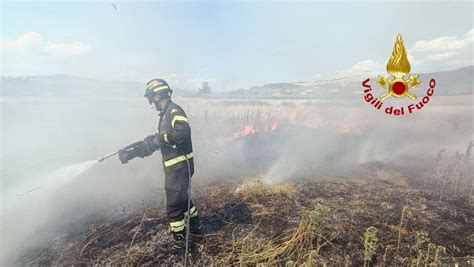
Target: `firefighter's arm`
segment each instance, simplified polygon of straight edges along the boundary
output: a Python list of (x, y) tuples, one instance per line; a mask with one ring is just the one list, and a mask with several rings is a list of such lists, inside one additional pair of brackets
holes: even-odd
[(190, 136), (191, 130), (189, 125), (188, 120), (184, 112), (178, 112), (173, 114), (171, 121), (172, 130), (166, 133), (164, 133), (163, 137), (163, 141), (168, 144), (170, 145), (179, 144), (183, 142)]
[(120, 150), (118, 154), (119, 158), (119, 159), (122, 163), (123, 164), (128, 163), (128, 161), (136, 157), (140, 157), (143, 158), (151, 155), (155, 151), (159, 149), (159, 147), (156, 143), (156, 135), (152, 135), (148, 136), (142, 141), (137, 142), (125, 148)]
[(157, 136), (157, 134), (147, 136), (144, 140), (144, 144), (145, 143), (150, 154), (151, 154), (157, 150), (159, 150), (160, 149), (159, 140)]
[(130, 151), (129, 152), (135, 157), (139, 157), (143, 158), (149, 156), (159, 149), (159, 145), (157, 143), (156, 139), (156, 135), (148, 135), (141, 143), (141, 144), (135, 147)]

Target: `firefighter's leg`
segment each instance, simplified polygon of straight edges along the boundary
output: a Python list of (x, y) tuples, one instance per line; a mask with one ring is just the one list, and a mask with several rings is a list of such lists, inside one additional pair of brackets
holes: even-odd
[[(179, 182), (185, 190), (182, 190), (181, 193), (182, 204), (181, 208), (184, 215), (186, 219), (188, 215), (188, 199), (189, 177), (187, 168), (183, 168), (177, 171), (178, 177)], [(197, 209), (191, 199), (190, 204), (189, 214), (190, 220), (190, 232), (195, 235), (201, 234), (201, 223), (199, 218)]]
[[(188, 215), (188, 199), (189, 177), (187, 168), (183, 168), (176, 171), (177, 180), (180, 185), (181, 190), (180, 191), (180, 207), (181, 213), (185, 219)], [(191, 233), (196, 235), (201, 234), (201, 223), (198, 214), (197, 209), (191, 199), (190, 204), (189, 214), (190, 220), (190, 229)]]
[(166, 206), (166, 211), (174, 241), (168, 250), (172, 253), (176, 254), (184, 252), (185, 242), (185, 222), (184, 213), (182, 209), (183, 203), (182, 191), (186, 189), (180, 182), (179, 175), (178, 171), (174, 171), (166, 174), (165, 177)]
[[(185, 216), (187, 215), (188, 205), (188, 197), (189, 177), (187, 168), (181, 168), (179, 170), (166, 174), (165, 184), (165, 188), (167, 200), (167, 213), (173, 235), (175, 242), (175, 248), (184, 248), (185, 242), (184, 238), (185, 236)], [(191, 200), (190, 205), (190, 231), (194, 234), (201, 234), (201, 225), (196, 208)]]

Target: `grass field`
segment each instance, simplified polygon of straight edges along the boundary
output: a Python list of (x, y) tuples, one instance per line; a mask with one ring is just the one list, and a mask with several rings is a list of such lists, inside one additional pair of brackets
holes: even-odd
[[(419, 113), (403, 117), (395, 117), (377, 112), (365, 103), (322, 103), (306, 101), (175, 99), (187, 112), (192, 126), (196, 165), (193, 194), (204, 222), (205, 239), (192, 248), (191, 259), (194, 264), (241, 265), (369, 265), (373, 264), (426, 266), (444, 263), (472, 264), (474, 233), (470, 225), (474, 224), (473, 207), (472, 112), (472, 97), (438, 97)], [(81, 264), (134, 264), (181, 263), (183, 258), (157, 253), (155, 249), (161, 242), (171, 241), (164, 211), (162, 186), (163, 178), (159, 154), (121, 166), (115, 158), (97, 166), (58, 190), (37, 190), (23, 197), (14, 197), (14, 201), (24, 201), (25, 211), (3, 215), (5, 231), (17, 233), (7, 240), (16, 249), (14, 263), (56, 265)], [(19, 184), (26, 185), (21, 191), (32, 188), (37, 175), (65, 163), (90, 159), (142, 138), (153, 132), (157, 122), (156, 112), (148, 110), (143, 99), (59, 100), (23, 104), (11, 100), (4, 102), (4, 124), (2, 158), (4, 162), (5, 187), (14, 192)], [(35, 154), (24, 153), (34, 148)], [(36, 138), (28, 138), (33, 130)]]

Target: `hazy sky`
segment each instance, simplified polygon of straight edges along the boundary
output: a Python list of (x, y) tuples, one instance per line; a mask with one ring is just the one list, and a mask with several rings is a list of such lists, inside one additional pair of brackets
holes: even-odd
[(273, 82), (289, 82), (314, 79), (320, 79), (359, 74), (384, 72), (386, 62), (390, 56), (397, 33), (401, 32), (412, 61), (412, 72), (448, 70), (467, 65), (472, 65), (473, 21), (473, 2), (455, 3), (423, 2), (419, 3), (405, 2), (394, 3), (364, 2), (337, 3), (321, 2), (281, 3), (271, 2), (189, 2), (185, 3), (163, 2), (75, 2), (43, 1), (31, 3), (2, 1), (2, 75), (37, 75), (63, 73), (109, 80), (128, 80), (145, 81), (156, 76), (171, 80), (175, 87), (193, 87), (205, 80), (209, 80), (212, 88), (226, 90)]

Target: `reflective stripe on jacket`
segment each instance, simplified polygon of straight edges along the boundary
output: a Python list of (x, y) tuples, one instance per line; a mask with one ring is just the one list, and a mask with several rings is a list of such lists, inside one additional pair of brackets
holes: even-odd
[(181, 107), (170, 100), (160, 114), (160, 121), (158, 127), (158, 133), (163, 136), (164, 144), (161, 145), (161, 150), (165, 174), (182, 168), (187, 167), (186, 160), (189, 162), (192, 174), (194, 171), (194, 166), (191, 136), (191, 129), (186, 115)]

